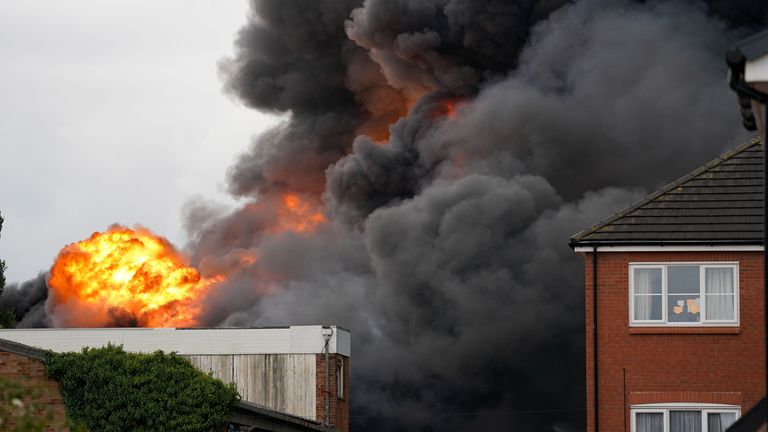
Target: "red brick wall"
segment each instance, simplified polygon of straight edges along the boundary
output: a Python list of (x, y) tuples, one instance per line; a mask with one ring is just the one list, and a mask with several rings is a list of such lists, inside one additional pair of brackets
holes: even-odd
[[(345, 432), (349, 432), (349, 358), (336, 354), (329, 355), (329, 363), (330, 387), (328, 392), (325, 391), (325, 355), (319, 353), (316, 357), (317, 385), (316, 391), (317, 411), (317, 420), (321, 422), (325, 421), (325, 398), (328, 397), (330, 404), (330, 426), (338, 431)], [(343, 398), (338, 398), (337, 379), (337, 366), (339, 361), (343, 361), (343, 381), (344, 385)]]
[[(642, 403), (681, 402), (740, 404), (744, 413), (765, 395), (763, 283), (762, 252), (646, 252), (640, 253), (598, 252), (598, 398), (599, 432), (629, 431), (629, 405)], [(655, 329), (629, 328), (629, 262), (697, 262), (701, 261), (720, 262), (739, 262), (739, 308), (740, 324), (739, 328)], [(585, 258), (586, 296), (587, 432), (594, 432), (592, 306), (592, 253), (586, 253)]]
[[(28, 395), (23, 400), (25, 409), (32, 409), (36, 419), (45, 419), (46, 431), (67, 431), (65, 410), (58, 384), (54, 381), (46, 377), (45, 368), (41, 361), (13, 353), (0, 351), (0, 375), (3, 379), (20, 384), (24, 389), (28, 389)], [(15, 420), (4, 419), (0, 430), (5, 431), (17, 430)]]

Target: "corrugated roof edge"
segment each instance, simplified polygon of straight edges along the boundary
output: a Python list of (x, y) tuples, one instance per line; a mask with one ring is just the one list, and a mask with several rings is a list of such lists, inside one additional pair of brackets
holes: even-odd
[[(608, 244), (615, 245), (619, 243), (612, 241), (583, 241), (582, 239), (611, 223), (647, 204), (662, 195), (676, 188), (687, 181), (721, 164), (735, 155), (755, 145), (760, 144), (760, 139), (756, 137), (749, 141), (739, 145), (682, 177), (672, 182), (635, 203), (590, 227), (583, 230), (570, 237), (569, 246), (573, 248), (577, 246), (596, 246)], [(662, 243), (667, 244), (676, 244), (703, 243), (700, 241), (693, 242), (689, 241), (657, 241), (634, 241), (630, 242), (624, 241), (620, 244), (647, 245), (654, 245)], [(742, 243), (744, 242), (730, 241), (709, 241), (703, 242), (709, 244), (727, 244)], [(745, 243), (754, 244), (758, 244), (750, 241)]]
[(236, 402), (233, 407), (233, 411), (241, 410), (247, 413), (268, 418), (273, 421), (277, 421), (281, 423), (287, 423), (291, 425), (299, 426), (307, 430), (320, 431), (330, 431), (331, 429), (325, 427), (319, 422), (281, 412), (276, 411), (267, 407), (241, 400)]
[(0, 351), (4, 351), (43, 361), (46, 357), (49, 351), (37, 348), (16, 342), (4, 339), (0, 339)]

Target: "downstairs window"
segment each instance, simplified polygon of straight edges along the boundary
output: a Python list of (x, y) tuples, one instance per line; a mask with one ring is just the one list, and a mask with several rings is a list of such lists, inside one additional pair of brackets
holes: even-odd
[(727, 428), (735, 422), (740, 415), (739, 407), (727, 405), (701, 404), (679, 404), (648, 405), (641, 405), (633, 406), (631, 410), (631, 418), (632, 432), (725, 432)]

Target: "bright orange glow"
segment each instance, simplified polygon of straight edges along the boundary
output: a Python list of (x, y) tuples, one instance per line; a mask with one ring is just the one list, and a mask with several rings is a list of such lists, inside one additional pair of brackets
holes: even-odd
[(286, 193), (282, 198), (282, 205), (278, 210), (278, 225), (277, 230), (287, 230), (302, 233), (313, 231), (317, 226), (326, 221), (326, 217), (314, 206), (306, 200), (302, 199), (299, 195), (291, 193)]
[(194, 326), (200, 310), (199, 300), (211, 284), (224, 280), (223, 276), (204, 279), (169, 242), (145, 229), (131, 229), (120, 226), (112, 226), (105, 232), (96, 232), (88, 239), (70, 244), (61, 250), (51, 270), (48, 283), (55, 303), (54, 308), (59, 307), (68, 310), (62, 324), (85, 326), (99, 326), (110, 325), (116, 310), (133, 318), (136, 325), (156, 327)]
[(401, 118), (406, 117), (411, 110), (424, 94), (404, 95), (396, 92), (397, 96), (396, 100), (392, 100), (392, 98), (382, 97), (371, 98), (372, 102), (367, 104), (368, 112), (368, 118), (358, 130), (358, 134), (365, 135), (371, 138), (376, 144), (383, 145), (388, 144), (390, 137), (390, 127), (396, 123)]
[(466, 105), (466, 101), (462, 99), (454, 98), (452, 99), (446, 99), (442, 101), (439, 106), (432, 111), (432, 117), (435, 118), (444, 117), (448, 119), (452, 120), (456, 119), (461, 108)]

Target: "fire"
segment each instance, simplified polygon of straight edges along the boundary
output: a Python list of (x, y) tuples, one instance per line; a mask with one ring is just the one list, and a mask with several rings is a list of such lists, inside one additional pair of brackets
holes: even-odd
[(70, 244), (61, 250), (51, 270), (48, 282), (54, 307), (67, 310), (65, 324), (84, 326), (109, 325), (114, 322), (116, 313), (127, 317), (137, 325), (154, 327), (191, 326), (196, 324), (196, 317), (200, 312), (199, 300), (210, 285), (223, 279), (223, 277), (203, 278), (197, 270), (188, 265), (185, 258), (166, 240), (143, 228), (131, 229), (120, 226), (112, 226), (105, 232), (96, 232), (88, 239)]
[(317, 226), (326, 221), (326, 217), (314, 206), (309, 202), (302, 199), (299, 195), (291, 193), (286, 193), (282, 198), (281, 206), (278, 210), (278, 229), (304, 233), (313, 231)]

